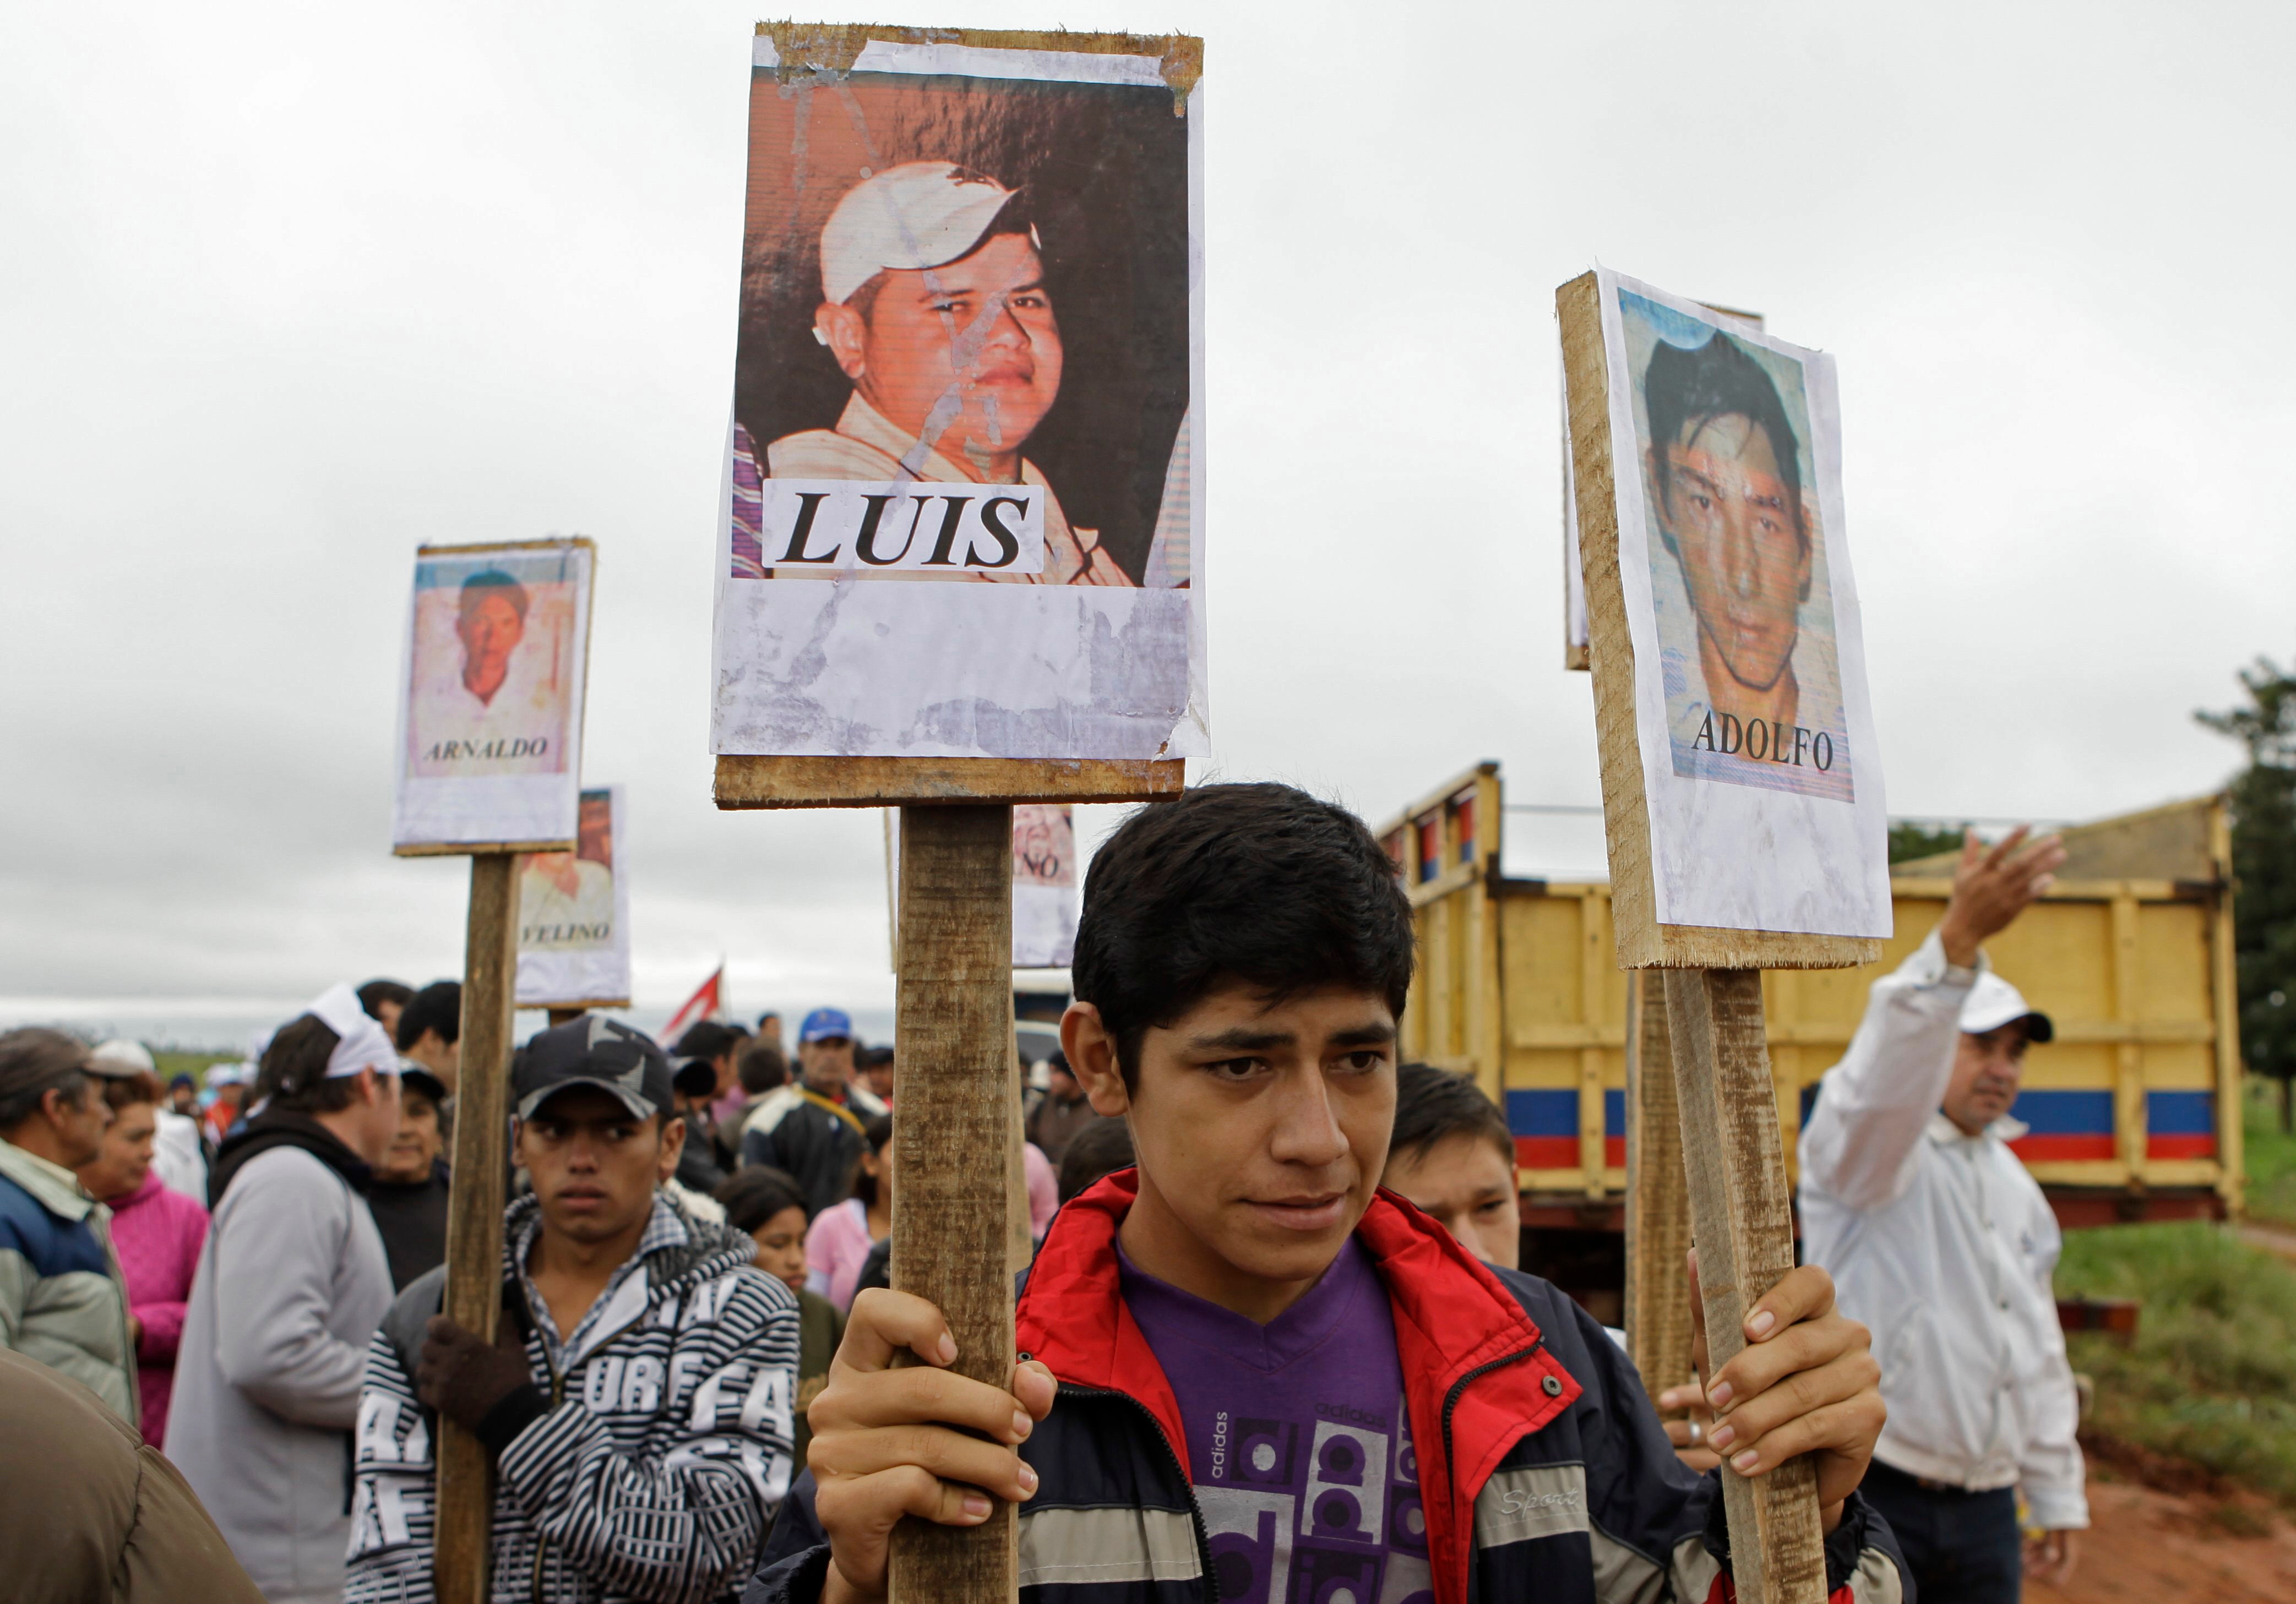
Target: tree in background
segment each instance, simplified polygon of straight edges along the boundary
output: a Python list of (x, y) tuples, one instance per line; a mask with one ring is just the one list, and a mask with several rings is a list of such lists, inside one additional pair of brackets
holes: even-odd
[(1888, 837), (1888, 858), (1890, 864), (1947, 852), (1958, 852), (1964, 844), (1965, 826), (1946, 826), (1934, 828), (1915, 820), (1902, 819), (1890, 822)]
[(2250, 705), (2220, 712), (2195, 712), (2199, 723), (2243, 744), (2249, 765), (2228, 787), (2235, 897), (2235, 949), (2242, 1044), (2248, 1069), (2279, 1081), (2282, 1129), (2292, 1130), (2292, 1080), (2296, 1078), (2296, 678), (2266, 657), (2237, 675), (2251, 698)]

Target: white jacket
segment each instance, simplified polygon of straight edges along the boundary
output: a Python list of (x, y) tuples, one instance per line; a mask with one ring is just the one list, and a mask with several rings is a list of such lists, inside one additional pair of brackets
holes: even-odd
[(2084, 1462), (2076, 1441), (2077, 1401), (2050, 1282), (2062, 1237), (2040, 1188), (2005, 1144), (2024, 1128), (2005, 1117), (1972, 1139), (1939, 1112), (1957, 1049), (1960, 1013), (1976, 971), (1952, 978), (1935, 932), (1897, 970), (1874, 985), (1866, 1014), (1843, 1060), (1828, 1072), (1800, 1142), (1801, 1219), (1807, 1260), (1832, 1273), (1841, 1312), (1870, 1326), (1889, 1417), (1875, 1457), (1902, 1472), (1975, 1491), (2020, 1485), (2035, 1525), (2052, 1529), (2087, 1526)]

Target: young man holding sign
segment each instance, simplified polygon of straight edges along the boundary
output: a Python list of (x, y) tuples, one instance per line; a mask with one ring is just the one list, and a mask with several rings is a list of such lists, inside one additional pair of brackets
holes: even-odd
[(787, 1486), (799, 1338), (797, 1304), (785, 1286), (754, 1267), (757, 1245), (747, 1234), (691, 1215), (660, 1188), (675, 1171), (686, 1126), (676, 1117), (668, 1060), (648, 1037), (593, 1014), (537, 1034), (519, 1054), (512, 1073), (516, 1126), (512, 1155), (533, 1183), (504, 1213), (501, 1337), (494, 1346), (440, 1313), (445, 1268), (414, 1281), (389, 1309), (370, 1345), (358, 1409), (347, 1591), (348, 1604), (421, 1604), (431, 1599), (439, 1508), (436, 1452), (442, 1416), (475, 1433), (495, 1465), (491, 1557), (496, 1592), (578, 1604), (607, 1599), (676, 1604), (722, 1598), (750, 1572), (770, 1511)]
[[(880, 1290), (858, 1299), (827, 1387), (812, 1408), (811, 1473), (785, 1508), (749, 1604), (882, 1599), (891, 1529), (904, 1514), (962, 1526), (987, 1518), (992, 1496), (1021, 1502), (1020, 1576), (1031, 1600), (1357, 1599), (1361, 1604), (1718, 1597), (1728, 1561), (1716, 1483), (1681, 1468), (1630, 1367), (1598, 1326), (1546, 1281), (1481, 1264), (1439, 1224), (1377, 1186), (1395, 1124), (1396, 1026), (1414, 967), (1409, 909), (1386, 855), (1357, 819), (1287, 787), (1210, 787), (1136, 814), (1099, 852), (1088, 878), (1062, 1046), (1096, 1109), (1130, 1124), (1139, 1160), (1076, 1199), (1054, 1223), (1018, 1304), (1019, 1363), (1006, 1390), (947, 1373), (955, 1349), (939, 1311), (918, 1297)], [(1816, 1454), (1830, 1590), (1840, 1600), (1899, 1598), (1898, 1567), (1885, 1528), (1855, 1496), (1883, 1414), (1865, 1330), (1835, 1313), (1827, 1276), (1799, 1269), (1754, 1306), (1745, 1351), (1710, 1380), (1737, 1474), (1761, 1474), (1792, 1454)]]

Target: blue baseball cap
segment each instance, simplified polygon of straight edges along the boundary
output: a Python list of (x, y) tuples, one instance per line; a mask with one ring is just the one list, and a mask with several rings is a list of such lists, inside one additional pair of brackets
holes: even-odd
[(852, 1040), (854, 1034), (849, 1018), (843, 1011), (824, 1007), (816, 1009), (808, 1015), (802, 1024), (800, 1037), (800, 1044), (832, 1037), (839, 1037)]

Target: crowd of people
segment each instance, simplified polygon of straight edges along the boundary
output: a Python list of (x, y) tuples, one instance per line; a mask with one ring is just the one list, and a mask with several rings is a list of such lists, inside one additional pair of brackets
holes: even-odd
[[(1980, 946), (2048, 884), (2054, 843), (1969, 849), (1943, 924), (1874, 997), (1801, 1139), (1808, 1260), (1758, 1302), (1736, 1359), (1684, 1379), (1663, 1423), (1615, 1337), (1547, 1283), (1522, 1273), (1513, 1133), (1472, 1078), (1397, 1059), (1397, 1024), (1414, 964), (1408, 911), (1386, 855), (1352, 814), (1282, 786), (1218, 786), (1135, 815), (1093, 862), (1061, 1051), (1035, 1068), (1022, 1118), (1035, 1260), (1017, 1303), (1022, 1361), (1004, 1387), (943, 1374), (953, 1353), (937, 1309), (890, 1289), (899, 1064), (834, 1007), (813, 1010), (785, 1048), (780, 1018), (696, 1023), (668, 1046), (596, 1013), (537, 1031), (507, 1064), (513, 1121), (496, 1337), (450, 1319), (443, 1297), (462, 1002), (456, 984), (333, 986), (238, 1064), (162, 1082), (144, 1046), (27, 1027), (0, 1036), (0, 1493), (19, 1522), (11, 1556), (61, 1598), (107, 1552), (116, 1596), (401, 1604), (430, 1599), (442, 1417), (476, 1437), (493, 1465), (496, 1598), (804, 1604), (882, 1598), (889, 1533), (904, 1515), (962, 1526), (1019, 1502), (1023, 1587), (1079, 1603), (1170, 1598), (1423, 1600), (1718, 1598), (1731, 1566), (1717, 1480), (1814, 1457), (1835, 1599), (2015, 1599), (2021, 1494), (2041, 1536), (2023, 1561), (2062, 1577), (2086, 1515), (2064, 1354), (2046, 1299), (2055, 1228), (2003, 1138), (2026, 1046), (2051, 1026), (1986, 965)], [(32, 1444), (72, 1434), (70, 1486), (38, 1476)]]

